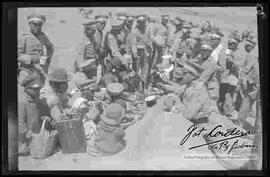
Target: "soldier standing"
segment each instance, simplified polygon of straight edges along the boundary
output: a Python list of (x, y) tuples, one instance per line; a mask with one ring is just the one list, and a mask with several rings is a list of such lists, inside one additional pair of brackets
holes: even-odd
[(152, 48), (151, 37), (150, 31), (148, 29), (146, 25), (146, 15), (138, 15), (137, 18), (137, 25), (134, 30), (131, 36), (132, 49), (132, 53), (135, 61), (135, 70), (142, 79), (146, 85), (147, 77), (148, 77), (149, 65), (148, 63)]
[(240, 41), (234, 38), (230, 38), (228, 41), (228, 49), (222, 51), (220, 57), (219, 61), (218, 59), (218, 64), (221, 68), (221, 69), (218, 73), (218, 78), (220, 82), (219, 95), (219, 99), (218, 103), (220, 108), (223, 113), (229, 115), (232, 113), (233, 109), (233, 97), (235, 96), (235, 92), (237, 88), (239, 76), (239, 65), (234, 54), (238, 47), (238, 45)]
[(111, 60), (115, 59), (116, 58), (120, 59), (121, 62), (125, 65), (128, 61), (131, 56), (129, 55), (130, 53), (130, 48), (128, 47), (126, 37), (123, 37), (122, 34), (124, 33), (122, 33), (124, 26), (123, 26), (124, 24), (122, 20), (113, 20), (111, 23), (111, 28), (110, 32), (106, 35), (105, 40), (105, 46), (108, 51), (110, 59)]
[(254, 50), (256, 43), (255, 41), (250, 39), (246, 39), (245, 42), (245, 49), (246, 53), (245, 60), (244, 64), (241, 69), (241, 86), (243, 93), (242, 103), (241, 104), (238, 117), (241, 124), (243, 125), (248, 115), (249, 114), (253, 104), (258, 98), (256, 98), (257, 93), (260, 88), (259, 85), (260, 85), (259, 76), (259, 66), (258, 57), (254, 54), (252, 50)]
[(93, 20), (89, 20), (85, 23), (83, 23), (84, 28), (84, 32), (85, 34), (81, 43), (79, 44), (75, 61), (75, 72), (79, 72), (78, 71), (82, 72), (86, 75), (88, 79), (91, 79), (97, 75), (97, 70), (98, 56), (96, 48), (97, 44), (95, 39), (96, 25), (97, 21)]
[[(18, 39), (18, 51), (19, 73), (18, 79), (20, 84), (24, 78), (28, 75), (36, 71), (40, 72), (44, 77), (46, 76), (48, 72), (48, 68), (52, 58), (54, 50), (53, 44), (52, 44), (47, 36), (42, 31), (42, 26), (45, 22), (47, 18), (43, 15), (39, 14), (32, 14), (28, 16), (28, 20), (30, 29), (30, 31), (22, 34)], [(46, 81), (43, 77), (42, 82)]]
[(97, 20), (97, 24), (96, 25), (97, 29), (95, 35), (96, 47), (98, 55), (97, 63), (102, 66), (102, 74), (104, 71), (104, 59), (107, 55), (104, 44), (105, 35), (104, 34), (104, 30), (106, 26), (108, 18), (108, 16), (106, 15), (97, 15), (96, 17), (95, 15), (95, 20)]
[(156, 26), (153, 33), (153, 47), (154, 49), (153, 60), (150, 65), (151, 68), (156, 66), (162, 62), (162, 56), (164, 53), (167, 46), (169, 35), (169, 28), (168, 24), (169, 20), (169, 15), (164, 14), (162, 15), (161, 16), (162, 20), (160, 25)]
[(39, 111), (43, 111), (39, 99), (39, 94), (40, 88), (44, 85), (41, 81), (40, 76), (36, 73), (32, 73), (34, 74), (27, 75), (23, 80), (21, 84), (24, 89), (24, 90), (23, 94), (18, 95), (18, 117), (19, 139), (19, 147), (18, 151), (19, 155), (28, 155), (29, 153), (29, 146), (32, 132), (35, 133), (39, 133), (40, 129), (40, 124), (41, 112)]
[(186, 20), (184, 20), (179, 17), (175, 17), (175, 18), (173, 22), (174, 27), (175, 25), (175, 30), (172, 35), (171, 35), (168, 43), (169, 47), (173, 46), (174, 43), (176, 39), (177, 39), (181, 38), (182, 34), (183, 25), (185, 21)]

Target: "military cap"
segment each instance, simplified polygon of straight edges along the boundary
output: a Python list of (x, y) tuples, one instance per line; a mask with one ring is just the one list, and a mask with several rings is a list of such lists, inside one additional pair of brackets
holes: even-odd
[(122, 28), (124, 23), (122, 22), (124, 21), (117, 19), (115, 19), (111, 21), (111, 28), (114, 29), (121, 29)]
[(228, 41), (229, 44), (233, 44), (232, 43), (236, 44), (240, 43), (234, 38), (229, 38)]
[(38, 74), (34, 73), (32, 74), (31, 74), (24, 78), (21, 84), (21, 86), (22, 86), (26, 88), (41, 88), (43, 85), (42, 81), (41, 83), (41, 78)]
[(185, 21), (186, 23), (186, 21), (177, 16), (176, 18), (175, 16), (175, 20), (174, 18), (173, 22), (175, 25), (183, 24)]
[(211, 51), (214, 49), (211, 47), (212, 46), (206, 43), (204, 43), (201, 47), (201, 49), (205, 49)]
[(210, 36), (210, 38), (215, 39), (220, 39), (224, 36), (221, 36), (224, 34), (220, 33), (212, 33), (208, 36)]
[(168, 19), (169, 19), (170, 16), (167, 14), (163, 14), (162, 13), (161, 18)]
[(108, 16), (107, 15), (99, 14), (101, 15), (96, 15), (95, 18), (96, 21), (101, 22), (106, 22), (108, 18)]
[(50, 73), (49, 72), (49, 76), (48, 74), (49, 81), (54, 82), (68, 82), (69, 80), (68, 74), (67, 74), (66, 70), (61, 68), (58, 68), (56, 69)]
[(33, 21), (40, 21), (43, 25), (45, 23), (46, 19), (46, 17), (45, 16), (40, 14), (33, 13), (29, 15), (28, 14), (27, 18), (29, 22), (29, 23)]
[(137, 21), (146, 21), (146, 19), (147, 15), (143, 14), (139, 15), (137, 15)]
[(86, 28), (91, 28), (95, 29), (96, 28), (97, 20), (91, 19), (85, 19), (82, 24), (84, 24), (82, 25)]
[(245, 41), (244, 42), (246, 46), (248, 45), (253, 47), (257, 44), (256, 43), (254, 40), (250, 39), (245, 39)]
[(204, 70), (201, 66), (191, 61), (187, 60), (186, 62), (185, 60), (185, 63), (183, 67), (184, 67), (184, 69), (192, 73), (197, 76), (201, 76), (200, 75)]
[(117, 15), (118, 19), (122, 20), (126, 20), (127, 18), (127, 13), (123, 12), (118, 12), (117, 14), (116, 12), (116, 17)]
[(238, 30), (234, 30), (229, 36), (229, 38), (232, 38), (237, 41), (237, 43), (241, 42), (242, 37)]
[(135, 15), (128, 14), (127, 17), (128, 22), (129, 21), (133, 21), (136, 17)]

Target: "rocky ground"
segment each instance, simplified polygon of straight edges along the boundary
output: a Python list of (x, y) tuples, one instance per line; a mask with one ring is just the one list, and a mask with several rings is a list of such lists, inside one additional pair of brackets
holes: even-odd
[[(165, 152), (156, 153), (160, 156), (143, 159), (137, 158), (133, 155), (130, 155), (135, 146), (134, 143), (128, 143), (128, 146), (125, 151), (111, 157), (96, 158), (91, 156), (86, 153), (78, 154), (65, 155), (60, 152), (44, 160), (36, 160), (29, 157), (19, 157), (19, 170), (80, 170), (111, 169), (117, 170), (126, 169), (135, 169), (139, 170), (148, 169), (155, 169), (192, 170), (196, 169), (207, 170), (205, 169), (220, 170), (224, 169), (214, 160), (191, 160), (183, 159), (182, 155), (177, 156), (173, 151), (168, 150)], [(59, 67), (65, 68), (71, 72), (72, 64), (74, 60), (76, 46), (82, 38), (82, 34), (81, 18), (78, 14), (78, 8), (31, 8), (25, 9), (21, 8), (18, 12), (18, 33), (22, 32), (28, 29), (26, 15), (31, 12), (39, 12), (47, 15), (47, 21), (44, 26), (43, 30), (49, 37), (55, 46), (55, 53), (49, 70)], [(210, 20), (219, 27), (226, 34), (223, 43), (226, 43), (226, 37), (231, 30), (236, 29), (241, 31), (247, 28), (257, 31), (256, 14), (256, 7), (201, 7), (203, 8), (193, 7), (153, 8), (141, 8), (94, 8), (94, 14), (101, 12), (114, 12), (122, 10), (137, 14), (142, 12), (159, 19), (161, 13), (166, 12), (172, 16), (179, 15), (184, 19), (199, 25), (201, 21), (206, 19)], [(152, 109), (150, 109), (143, 120), (148, 120), (152, 118), (161, 117), (165, 115), (161, 112), (161, 108), (157, 106)], [(126, 138), (128, 142), (132, 142), (138, 136), (136, 124), (127, 131)], [(252, 118), (249, 121), (254, 122)], [(210, 152), (206, 150), (205, 152)]]

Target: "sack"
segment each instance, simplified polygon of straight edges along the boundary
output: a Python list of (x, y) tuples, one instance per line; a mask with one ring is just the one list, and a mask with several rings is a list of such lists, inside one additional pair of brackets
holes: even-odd
[(49, 156), (53, 153), (57, 146), (57, 131), (55, 130), (50, 131), (46, 130), (45, 129), (45, 125), (47, 120), (50, 120), (47, 118), (45, 118), (42, 123), (42, 126), (39, 134), (32, 134), (32, 140), (30, 144), (30, 153), (33, 158), (42, 159), (43, 159)]
[(58, 132), (59, 136), (60, 143), (62, 151), (62, 153), (81, 153), (86, 152), (87, 145), (86, 140), (85, 132), (84, 130), (84, 126), (81, 118), (71, 118), (73, 119), (65, 120), (61, 121), (56, 124), (56, 128)]

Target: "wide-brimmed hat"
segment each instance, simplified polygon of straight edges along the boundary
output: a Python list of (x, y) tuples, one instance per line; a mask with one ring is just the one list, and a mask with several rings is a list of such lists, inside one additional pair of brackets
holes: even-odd
[(124, 91), (124, 87), (123, 84), (119, 83), (110, 83), (109, 85), (108, 83), (107, 90), (111, 95), (112, 95), (116, 96), (120, 94)]
[(27, 18), (29, 23), (33, 21), (38, 21), (42, 23), (43, 25), (45, 23), (46, 19), (46, 17), (44, 15), (40, 14), (33, 13), (27, 16)]
[(67, 82), (69, 81), (69, 77), (65, 69), (59, 68), (60, 69), (56, 69), (50, 73), (49, 72), (49, 76), (48, 74), (49, 81), (54, 82)]
[(121, 121), (123, 117), (124, 109), (120, 104), (114, 103), (112, 103), (108, 105), (105, 110), (101, 117), (101, 120), (105, 123), (111, 125), (118, 125)]

